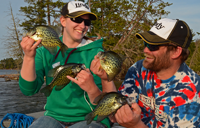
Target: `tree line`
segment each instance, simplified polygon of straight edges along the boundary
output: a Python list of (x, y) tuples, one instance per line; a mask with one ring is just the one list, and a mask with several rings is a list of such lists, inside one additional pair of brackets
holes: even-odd
[[(86, 0), (88, 1), (81, 0), (87, 3), (90, 7), (92, 12), (96, 14), (98, 18), (96, 21), (92, 21), (92, 24), (86, 36), (94, 36), (99, 35), (104, 38), (103, 46), (105, 50), (111, 50), (123, 55), (127, 58), (124, 63), (123, 69), (119, 76), (119, 77), (123, 77), (127, 71), (130, 66), (135, 62), (143, 58), (143, 50), (144, 46), (141, 40), (136, 39), (135, 34), (138, 32), (145, 31), (149, 30), (156, 21), (167, 16), (170, 12), (165, 10), (166, 7), (172, 5), (172, 3), (165, 2), (162, 0)], [(12, 6), (10, 5), (11, 24), (8, 28), (10, 33), (9, 37), (5, 37), (5, 45), (8, 50), (10, 56), (16, 59), (19, 66), (23, 60), (23, 52), (20, 46), (21, 38), (24, 34), (36, 25), (48, 25), (52, 27), (61, 35), (61, 25), (59, 20), (60, 14), (61, 9), (66, 3), (61, 0), (54, 1), (50, 0), (24, 0), (28, 5), (20, 8), (19, 13), (25, 17), (25, 19), (18, 19), (18, 17), (14, 16), (12, 12)], [(189, 49), (191, 53), (189, 59), (185, 62), (195, 71), (200, 73), (199, 62), (200, 57), (198, 53), (199, 51), (199, 40), (193, 40), (192, 44)], [(193, 35), (198, 34), (198, 32), (194, 33), (193, 31)]]
[(17, 59), (9, 58), (5, 58), (7, 59), (0, 60), (0, 69), (20, 69), (21, 65), (22, 64), (17, 63), (20, 61)]

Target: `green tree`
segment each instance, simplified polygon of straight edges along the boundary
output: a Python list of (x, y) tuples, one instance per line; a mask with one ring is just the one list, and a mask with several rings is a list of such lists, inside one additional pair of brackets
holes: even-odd
[(0, 69), (5, 69), (6, 62), (2, 60), (0, 62)]
[(192, 42), (189, 48), (190, 52), (190, 55), (186, 62), (190, 68), (194, 70), (199, 76), (200, 74), (200, 39), (198, 39), (194, 42)]
[(172, 5), (168, 2), (164, 2), (161, 0), (107, 0), (89, 0), (92, 11), (98, 16), (98, 20), (94, 21), (91, 27), (91, 32), (87, 35), (93, 35), (98, 32), (105, 40), (103, 45), (106, 50), (113, 50), (117, 52), (126, 56), (125, 64), (123, 72), (122, 71), (121, 76), (125, 76), (128, 67), (129, 67), (135, 62), (142, 58), (143, 58), (143, 44), (141, 40), (136, 39), (135, 34), (138, 32), (149, 30), (155, 22), (155, 21), (168, 15), (169, 12), (165, 11), (165, 7)]
[[(54, 23), (60, 24), (59, 23), (59, 21), (55, 20), (59, 17), (60, 13), (60, 8), (62, 8), (63, 7), (65, 3), (60, 0), (58, 0), (55, 2), (54, 2), (51, 0), (26, 0), (24, 1), (28, 3), (28, 6), (22, 7), (20, 7), (20, 12), (23, 12), (26, 19), (19, 25), (22, 27), (27, 31), (34, 27), (36, 25), (54, 25)], [(51, 20), (53, 17), (53, 22), (51, 22)]]
[(7, 58), (3, 60), (2, 59), (0, 63), (3, 64), (4, 69), (14, 69), (16, 66), (14, 62), (13, 58)]
[(4, 69), (4, 68), (3, 64), (0, 64), (0, 69)]
[(111, 48), (118, 49), (119, 45), (125, 41), (129, 36), (136, 33), (137, 32), (149, 29), (157, 19), (163, 17), (169, 13), (164, 10), (164, 8), (172, 4), (166, 3), (165, 3), (161, 0), (117, 0), (119, 1), (113, 0), (91, 0), (91, 6), (92, 12), (93, 12), (98, 15), (98, 20), (93, 22), (93, 24), (91, 34), (99, 33), (102, 37), (106, 37), (107, 41), (105, 44), (108, 46), (104, 46), (108, 49)]

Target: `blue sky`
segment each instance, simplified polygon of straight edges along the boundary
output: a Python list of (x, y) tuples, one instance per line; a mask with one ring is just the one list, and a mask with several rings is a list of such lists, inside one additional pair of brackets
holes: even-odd
[[(190, 27), (193, 31), (194, 32), (200, 32), (200, 0), (164, 0), (162, 1), (172, 3), (174, 4), (170, 6), (165, 9), (165, 10), (170, 11), (170, 14), (165, 18), (178, 19), (185, 21)], [(7, 37), (7, 31), (6, 27), (10, 25), (10, 22), (11, 16), (8, 15), (9, 11), (10, 4), (9, 6), (9, 4), (10, 2), (15, 16), (18, 16), (20, 7), (28, 5), (23, 1), (25, 0), (0, 0), (1, 4), (0, 5), (0, 13), (1, 17), (0, 30), (0, 38), (1, 42), (0, 49), (0, 60), (7, 58), (10, 58), (6, 51), (6, 50), (4, 47), (2, 39), (4, 38), (4, 40), (6, 35)], [(200, 39), (200, 36), (195, 36), (194, 39)], [(69, 0), (62, 0), (67, 2)], [(18, 17), (22, 19), (24, 18), (22, 17)]]

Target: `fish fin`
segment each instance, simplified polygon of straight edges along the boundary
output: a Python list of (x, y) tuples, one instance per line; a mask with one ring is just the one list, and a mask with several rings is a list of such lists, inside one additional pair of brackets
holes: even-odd
[(97, 117), (97, 121), (95, 122), (99, 123), (100, 122), (107, 117), (109, 116), (107, 115), (103, 116), (99, 116)]
[(102, 93), (98, 96), (95, 98), (93, 103), (98, 104), (101, 99), (103, 99), (103, 97), (108, 93), (104, 92)]
[(55, 73), (59, 67), (62, 67), (60, 66), (62, 65), (58, 66), (50, 70), (49, 71), (47, 76), (50, 77), (54, 77), (55, 75)]
[(85, 120), (87, 121), (87, 125), (88, 125), (92, 122), (95, 117), (95, 116), (94, 112), (91, 112), (85, 116)]
[(61, 49), (62, 57), (66, 56), (65, 55), (64, 53), (66, 53), (64, 52), (68, 50), (68, 47), (64, 44), (62, 42), (62, 45), (60, 49)]
[(23, 33), (23, 38), (28, 36), (27, 33)]
[(127, 57), (126, 56), (120, 53), (117, 53), (118, 55), (121, 59), (123, 62)]
[(46, 97), (47, 97), (51, 94), (52, 90), (51, 86), (49, 85), (47, 85), (47, 86), (41, 89), (40, 91), (42, 94), (43, 92)]
[(102, 66), (100, 65), (99, 69), (97, 70), (99, 71), (103, 70)]
[(55, 89), (57, 91), (59, 91), (63, 89), (66, 85), (58, 85), (60, 86), (56, 86)]
[(108, 81), (112, 81), (113, 79), (113, 77), (108, 75), (107, 73), (107, 75)]
[(112, 118), (116, 113), (118, 111), (116, 111), (110, 114)]
[(57, 46), (52, 47), (48, 47), (43, 45), (52, 55), (55, 55), (57, 52)]

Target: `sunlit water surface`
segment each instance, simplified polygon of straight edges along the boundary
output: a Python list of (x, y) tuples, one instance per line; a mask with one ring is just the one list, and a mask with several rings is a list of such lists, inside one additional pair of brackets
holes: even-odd
[[(35, 112), (44, 111), (44, 106), (46, 102), (46, 98), (43, 94), (39, 93), (36, 94), (32, 96), (25, 96), (20, 90), (19, 86), (18, 81), (13, 80), (11, 81), (5, 82), (4, 78), (0, 78), (0, 119), (1, 119), (8, 113), (21, 113), (25, 114)], [(0, 70), (0, 75), (9, 74), (15, 74), (19, 72), (15, 70), (14, 70)]]

